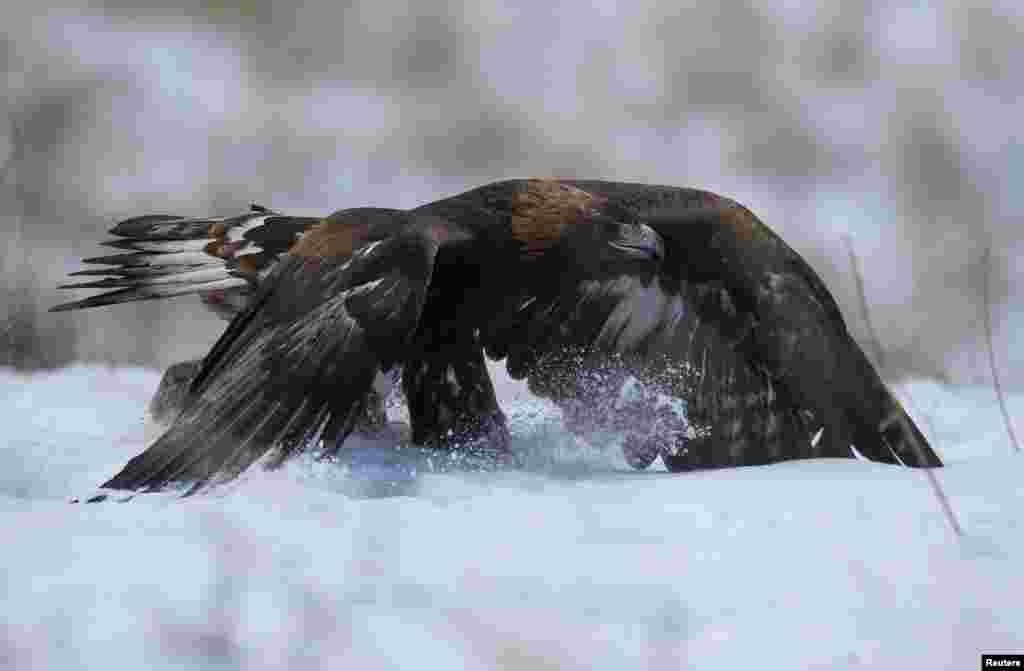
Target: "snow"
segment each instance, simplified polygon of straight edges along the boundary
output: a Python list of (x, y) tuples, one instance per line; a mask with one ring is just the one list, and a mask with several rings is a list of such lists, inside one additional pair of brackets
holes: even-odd
[[(691, 474), (632, 473), (613, 442), (583, 447), (562, 429), (557, 411), (504, 381), (498, 385), (519, 448), (530, 464), (523, 472), (429, 475), (416, 497), (347, 498), (338, 468), (303, 458), (277, 472), (255, 471), (214, 493), (185, 500), (150, 494), (124, 504), (70, 505), (142, 449), (158, 428), (144, 423), (145, 406), (160, 378), (151, 370), (83, 366), (29, 377), (0, 369), (0, 542), (4, 548), (0, 618), (0, 668), (293, 669), (434, 669), (973, 668), (983, 651), (1024, 651), (1024, 580), (1020, 571), (1024, 462), (1011, 451), (991, 389), (917, 384), (901, 388), (925, 431), (950, 465), (938, 473), (967, 535), (955, 540), (921, 472), (859, 461), (821, 460)], [(1024, 415), (1023, 394), (1011, 397), (1011, 415)]]

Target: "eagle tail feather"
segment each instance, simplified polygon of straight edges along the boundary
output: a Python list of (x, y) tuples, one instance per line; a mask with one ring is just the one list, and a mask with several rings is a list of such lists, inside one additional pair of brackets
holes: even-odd
[(109, 231), (118, 238), (100, 244), (124, 251), (114, 254), (83, 259), (83, 263), (107, 267), (77, 271), (70, 275), (97, 279), (59, 285), (59, 289), (102, 289), (106, 291), (86, 298), (53, 306), (49, 311), (56, 312), (91, 308), (130, 302), (161, 299), (190, 294), (202, 294), (215, 309), (220, 302), (226, 303), (225, 317), (230, 317), (238, 310), (224, 296), (235, 294), (246, 296), (273, 265), (320, 218), (286, 217), (254, 204), (252, 211), (233, 217), (190, 218), (170, 215), (145, 215), (120, 222)]

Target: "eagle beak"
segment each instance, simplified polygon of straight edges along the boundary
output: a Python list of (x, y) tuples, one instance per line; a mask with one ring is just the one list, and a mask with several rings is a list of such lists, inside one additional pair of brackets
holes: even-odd
[(624, 228), (621, 237), (608, 244), (614, 248), (632, 257), (658, 261), (663, 260), (665, 256), (664, 242), (658, 233), (645, 224), (637, 224)]

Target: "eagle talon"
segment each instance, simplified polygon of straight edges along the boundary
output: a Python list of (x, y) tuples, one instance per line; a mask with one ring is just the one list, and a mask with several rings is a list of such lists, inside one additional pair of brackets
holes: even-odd
[[(701, 446), (706, 446), (710, 438), (706, 437), (683, 439), (680, 445), (661, 454), (663, 464), (668, 472), (675, 473), (692, 471), (707, 468), (707, 464), (700, 463), (700, 453), (697, 448)], [(707, 448), (703, 451), (707, 453)]]

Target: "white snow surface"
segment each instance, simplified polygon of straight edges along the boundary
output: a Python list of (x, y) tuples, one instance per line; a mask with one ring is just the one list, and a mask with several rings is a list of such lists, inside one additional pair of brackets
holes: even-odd
[[(416, 496), (358, 500), (344, 495), (338, 467), (303, 457), (276, 472), (255, 469), (230, 485), (190, 499), (144, 494), (127, 503), (68, 504), (69, 497), (89, 494), (152, 438), (158, 428), (145, 425), (145, 406), (160, 378), (153, 370), (81, 366), (27, 377), (0, 369), (0, 540), (3, 550), (0, 604), (0, 669), (730, 669), (977, 669), (981, 651), (1024, 652), (1023, 553), (1024, 458), (1013, 454), (991, 389), (914, 384), (898, 390), (949, 466), (937, 472), (966, 533), (959, 541), (950, 530), (922, 472), (851, 460), (819, 460), (691, 474), (629, 471), (614, 440), (605, 445), (580, 443), (562, 429), (558, 412), (505, 381), (498, 386), (516, 442), (530, 466), (519, 472), (428, 475)], [(1024, 393), (1011, 397), (1010, 414), (1024, 415)]]

